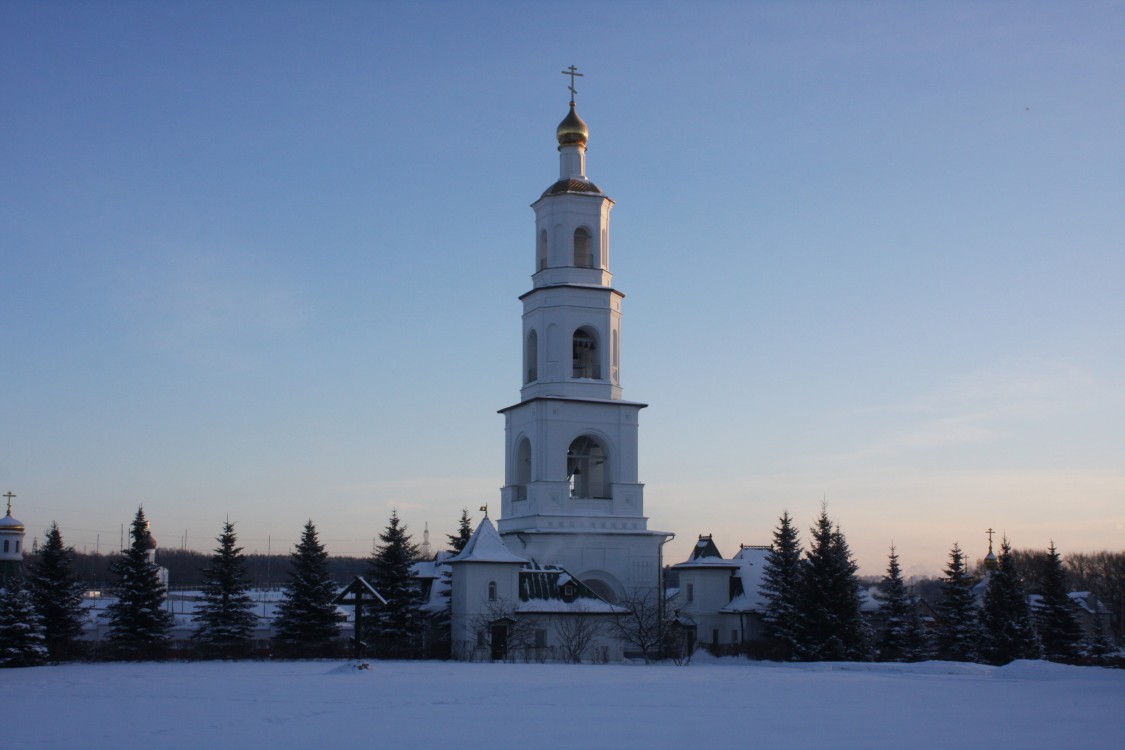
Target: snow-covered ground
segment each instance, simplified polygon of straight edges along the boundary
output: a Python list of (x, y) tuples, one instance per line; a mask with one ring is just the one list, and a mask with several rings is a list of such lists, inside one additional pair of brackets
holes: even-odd
[(753, 747), (901, 749), (1125, 747), (1125, 671), (1020, 661), (1002, 668), (940, 662), (906, 665), (868, 664), (777, 664), (708, 659), (688, 666), (475, 664), (430, 662), (372, 662), (366, 671), (345, 662), (293, 662), (80, 664), (0, 671), (4, 748), (271, 748), (457, 748), (480, 749)]

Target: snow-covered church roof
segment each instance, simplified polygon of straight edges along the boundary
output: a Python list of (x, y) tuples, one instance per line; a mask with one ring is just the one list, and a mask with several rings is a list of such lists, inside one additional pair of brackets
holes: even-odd
[(711, 535), (700, 535), (698, 540), (688, 560), (672, 567), (677, 569), (704, 567), (736, 568), (737, 564), (733, 561), (724, 559), (714, 542)]
[(480, 523), (460, 554), (448, 560), (449, 563), (481, 562), (498, 563), (514, 563), (525, 564), (529, 562), (527, 558), (517, 555), (507, 548), (490, 519), (486, 516)]
[(741, 589), (721, 611), (726, 612), (762, 612), (766, 603), (760, 591), (764, 578), (764, 569), (770, 553), (770, 547), (743, 545), (731, 561), (738, 566), (734, 575), (738, 578)]
[(516, 609), (523, 613), (622, 613), (627, 611), (606, 601), (588, 586), (563, 568), (555, 565), (540, 565), (533, 560), (521, 568), (519, 576), (519, 591), (520, 601)]

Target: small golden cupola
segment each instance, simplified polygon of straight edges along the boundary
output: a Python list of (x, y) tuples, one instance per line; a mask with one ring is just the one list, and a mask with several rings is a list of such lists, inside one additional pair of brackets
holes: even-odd
[(575, 103), (571, 100), (568, 114), (559, 124), (556, 133), (559, 146), (579, 145), (585, 146), (588, 140), (589, 134), (588, 126), (576, 112)]
[(583, 73), (578, 73), (575, 66), (571, 65), (561, 73), (570, 77), (570, 82), (568, 89), (570, 93), (569, 112), (559, 125), (556, 132), (558, 143), (560, 148), (567, 146), (579, 146), (584, 148), (588, 140), (589, 130), (586, 124), (576, 112), (575, 97), (577, 90), (575, 86), (575, 78), (583, 77)]

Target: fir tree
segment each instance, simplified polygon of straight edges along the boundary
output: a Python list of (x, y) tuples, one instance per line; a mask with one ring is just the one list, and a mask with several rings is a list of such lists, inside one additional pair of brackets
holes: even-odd
[(228, 520), (224, 524), (209, 566), (203, 571), (202, 602), (196, 610), (194, 619), (199, 625), (194, 638), (228, 656), (243, 655), (248, 648), (258, 619), (253, 611), (254, 603), (248, 592), (249, 587), (243, 548), (238, 546), (234, 525)]
[[(441, 577), (433, 584), (440, 587), (439, 592), (443, 607), (431, 614), (430, 625), (435, 640), (430, 654), (437, 654), (441, 658), (445, 658), (451, 650), (451, 628), (452, 604), (451, 600), (452, 586), (452, 568), (443, 561), (443, 556), (439, 554), (437, 566)], [(459, 554), (465, 547), (472, 535), (471, 521), (467, 508), (463, 508), (457, 534), (446, 535), (454, 555)]]
[(166, 590), (160, 579), (158, 566), (149, 560), (149, 551), (155, 547), (143, 511), (140, 506), (130, 527), (131, 544), (122, 557), (111, 565), (111, 571), (117, 578), (116, 594), (118, 599), (107, 608), (110, 622), (109, 639), (120, 655), (132, 658), (160, 656), (169, 639), (169, 631), (174, 621), (172, 614), (164, 609)]
[(896, 550), (893, 544), (890, 549), (887, 573), (882, 582), (882, 611), (886, 620), (879, 636), (879, 659), (886, 661), (916, 661), (925, 657), (926, 638), (918, 612), (918, 603), (914, 596), (908, 592), (903, 580)]
[(945, 576), (942, 580), (942, 597), (937, 608), (939, 617), (938, 646), (940, 658), (955, 661), (973, 661), (978, 657), (980, 630), (973, 590), (974, 581), (969, 576), (966, 570), (964, 557), (959, 545), (955, 543), (950, 553), (950, 559), (945, 571)]
[(1071, 601), (1068, 595), (1065, 576), (1061, 559), (1052, 541), (1048, 550), (1048, 564), (1044, 572), (1042, 584), (1042, 597), (1036, 616), (1040, 640), (1042, 644), (1045, 658), (1052, 661), (1071, 662), (1077, 658), (1082, 634), (1080, 625), (1074, 615)]
[(85, 586), (78, 578), (74, 568), (74, 550), (64, 545), (63, 538), (57, 524), (52, 522), (45, 535), (45, 541), (40, 550), (38, 561), (30, 566), (27, 577), (27, 585), (42, 623), (45, 644), (51, 660), (56, 661), (72, 657), (78, 652), (78, 640), (82, 634), (86, 613), (83, 607)]
[(1006, 664), (1016, 659), (1038, 657), (1039, 649), (1031, 619), (1027, 595), (1014, 562), (1010, 545), (1005, 537), (1001, 543), (1001, 552), (996, 570), (991, 573), (984, 593), (980, 617), (983, 633), (980, 656), (987, 662), (998, 665)]
[(23, 667), (44, 664), (48, 654), (39, 616), (36, 611), (33, 598), (24, 580), (18, 575), (14, 575), (3, 583), (0, 589), (0, 667)]
[(802, 591), (798, 655), (806, 661), (861, 660), (870, 656), (870, 639), (867, 625), (862, 615), (858, 571), (843, 534), (829, 519), (823, 507), (822, 511), (810, 533), (812, 540), (802, 571)]
[(289, 580), (283, 592), (283, 598), (278, 607), (275, 622), (275, 637), (281, 644), (306, 650), (314, 647), (325, 646), (338, 635), (337, 607), (333, 602), (337, 594), (337, 587), (329, 575), (327, 551), (319, 541), (315, 526), (310, 519), (305, 526), (300, 540), (290, 558), (291, 568)]
[(370, 562), (370, 582), (387, 601), (386, 606), (380, 607), (373, 612), (374, 625), (373, 629), (389, 653), (403, 656), (417, 654), (423, 621), (420, 606), (420, 591), (414, 579), (412, 567), (418, 559), (418, 550), (398, 516), (397, 510), (393, 510), (387, 526), (379, 537), (381, 543)]
[(473, 530), (467, 508), (463, 508), (458, 528), (458, 533), (447, 535), (451, 548), (454, 553), (460, 553), (471, 538)]
[(1092, 632), (1083, 645), (1083, 654), (1091, 659), (1094, 664), (1103, 664), (1113, 649), (1106, 634), (1100, 609), (1101, 605), (1095, 597), (1091, 601), (1094, 605)]
[(765, 600), (764, 618), (767, 636), (779, 642), (785, 658), (792, 658), (795, 653), (800, 633), (802, 567), (801, 552), (798, 532), (786, 510), (780, 518), (778, 527), (774, 530), (772, 546), (763, 568), (763, 580), (760, 591)]

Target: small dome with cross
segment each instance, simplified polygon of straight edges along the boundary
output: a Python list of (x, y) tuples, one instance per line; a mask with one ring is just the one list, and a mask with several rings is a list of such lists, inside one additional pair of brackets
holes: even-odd
[(7, 498), (7, 511), (5, 516), (0, 519), (0, 530), (9, 533), (17, 533), (21, 535), (25, 532), (25, 525), (11, 516), (11, 499), (15, 497), (15, 493), (9, 492), (2, 497)]
[(585, 145), (589, 136), (589, 130), (587, 125), (577, 114), (574, 102), (571, 102), (569, 112), (559, 125), (556, 132), (559, 146), (576, 145)]
[(0, 521), (0, 583), (17, 573), (22, 559), (22, 549), (25, 532), (25, 527), (23, 523), (13, 517), (11, 513), (11, 501), (15, 494), (10, 492), (3, 496), (8, 499), (7, 513)]

